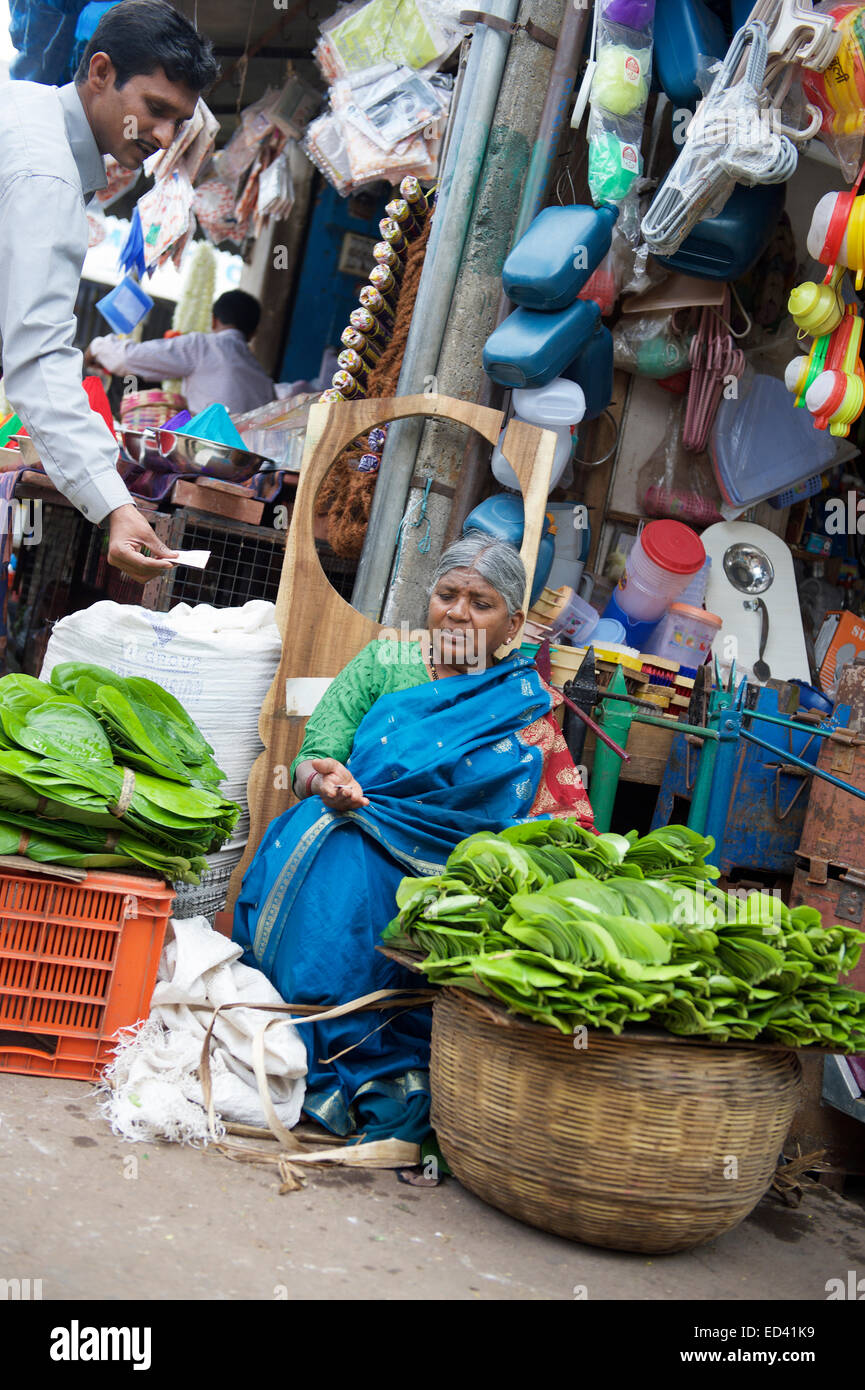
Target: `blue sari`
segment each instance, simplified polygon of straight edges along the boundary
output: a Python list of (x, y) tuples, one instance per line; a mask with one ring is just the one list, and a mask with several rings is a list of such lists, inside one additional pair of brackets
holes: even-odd
[[(244, 947), (244, 961), (262, 969), (286, 1001), (335, 1005), (380, 988), (418, 988), (420, 979), (374, 950), (395, 911), (395, 892), (402, 876), (438, 874), (455, 844), (476, 831), (501, 829), (528, 816), (544, 766), (541, 749), (522, 743), (515, 735), (550, 711), (552, 702), (532, 663), (516, 654), (481, 673), (452, 676), (380, 697), (358, 725), (348, 766), (370, 803), (346, 814), (329, 811), (317, 796), (302, 801), (271, 823), (245, 876), (235, 911), (233, 940)], [(336, 1134), (360, 1134), (368, 1140), (392, 1136), (418, 1142), (428, 1130), (429, 1008), (421, 1007), (401, 1013), (366, 1012), (300, 1026), (309, 1053), (305, 1112)]]

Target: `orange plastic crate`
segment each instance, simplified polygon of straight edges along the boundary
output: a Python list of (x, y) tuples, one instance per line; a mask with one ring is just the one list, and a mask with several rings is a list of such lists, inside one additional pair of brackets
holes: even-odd
[(0, 869), (0, 1072), (29, 1072), (75, 1079), (94, 1079), (110, 1058), (115, 1032), (147, 1016), (174, 894), (162, 880), (94, 871), (77, 883)]

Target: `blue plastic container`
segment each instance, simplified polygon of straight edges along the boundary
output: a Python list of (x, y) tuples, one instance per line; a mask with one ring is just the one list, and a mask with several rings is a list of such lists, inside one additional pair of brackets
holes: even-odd
[(716, 217), (699, 222), (684, 241), (677, 252), (669, 257), (656, 257), (660, 264), (687, 274), (714, 280), (735, 280), (751, 269), (768, 245), (784, 204), (784, 184), (747, 186), (737, 185), (724, 208)]
[[(512, 493), (502, 493), (487, 498), (476, 507), (464, 521), (463, 534), (471, 530), (478, 530), (509, 543), (519, 549), (522, 543), (524, 524), (524, 511), (522, 498)], [(554, 558), (555, 538), (550, 532), (550, 518), (545, 516), (530, 600), (532, 604), (540, 596), (549, 575)]]
[(571, 304), (610, 248), (612, 231), (618, 216), (618, 209), (610, 206), (548, 206), (538, 214), (505, 260), (502, 276), (504, 291), (515, 304), (547, 312), (555, 312)]
[(693, 108), (702, 95), (696, 80), (701, 58), (723, 58), (727, 53), (728, 43), (722, 21), (700, 0), (656, 0), (654, 23), (654, 66), (660, 86), (675, 106)]
[(833, 714), (833, 703), (822, 691), (798, 679), (792, 679), (789, 683), (797, 687), (799, 692), (799, 708), (804, 709), (815, 709), (825, 714)]
[(583, 419), (590, 420), (600, 415), (609, 405), (612, 398), (614, 362), (612, 336), (608, 328), (599, 321), (595, 326), (594, 331), (577, 356), (562, 373), (564, 377), (579, 384), (585, 396), (586, 408)]
[(562, 374), (563, 370), (580, 352), (591, 336), (600, 318), (600, 308), (594, 300), (578, 300), (566, 308), (554, 313), (546, 313), (519, 307), (496, 328), (487, 340), (483, 353), (483, 367), (490, 377), (503, 386), (523, 388), (541, 387)]
[(658, 620), (638, 621), (633, 619), (620, 608), (615, 600), (615, 589), (602, 613), (602, 621), (606, 619), (614, 619), (625, 628), (626, 634), (624, 644), (642, 651), (643, 644), (658, 624)]
[(627, 645), (627, 629), (623, 623), (613, 618), (607, 617), (602, 617), (591, 635), (590, 643), (600, 645), (605, 643), (615, 645)]

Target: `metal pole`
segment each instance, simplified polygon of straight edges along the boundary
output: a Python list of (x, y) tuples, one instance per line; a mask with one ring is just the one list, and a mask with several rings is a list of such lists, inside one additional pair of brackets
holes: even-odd
[(593, 6), (588, 2), (583, 8), (569, 2), (565, 7), (548, 88), (514, 231), (512, 245), (516, 244), (543, 205), (550, 173), (566, 118), (575, 81), (581, 53)]
[[(400, 396), (424, 392), (435, 373), (511, 37), (478, 22), (467, 63), (460, 103), (455, 114), (445, 167), (442, 172), (433, 221), (396, 392)], [(404, 512), (425, 417), (411, 417), (393, 422), (389, 427), (352, 598), (353, 607), (376, 622), (381, 612), (395, 554), (399, 526)], [(520, 0), (490, 0), (487, 12), (513, 23)]]
[[(581, 54), (593, 7), (590, 0), (584, 9), (568, 2), (565, 10), (540, 123), (520, 204), (511, 245), (515, 245), (544, 204), (549, 179), (571, 97)], [(458, 537), (465, 519), (479, 500), (488, 469), (488, 447), (474, 432), (467, 442), (464, 458), (458, 476), (444, 541), (446, 545)], [(478, 404), (498, 408), (504, 391), (485, 375), (476, 399)], [(496, 315), (496, 326), (514, 307), (502, 292)]]
[[(704, 835), (709, 806), (719, 738), (717, 729), (713, 729), (715, 737), (704, 739), (687, 822), (688, 827)], [(725, 708), (725, 701), (729, 704), (729, 698), (725, 692), (713, 691), (710, 697), (708, 720), (710, 726), (718, 723), (719, 711)]]
[(780, 749), (746, 730), (741, 730), (741, 738), (775, 754), (785, 763), (792, 763), (836, 787), (862, 799), (865, 799), (865, 791), (845, 782), (785, 750)]
[(729, 698), (730, 708), (719, 707), (719, 740), (716, 751), (714, 772), (706, 817), (705, 834), (714, 840), (717, 860), (721, 858), (725, 835), (735, 769), (735, 762), (742, 717), (741, 700), (744, 696), (746, 684), (743, 680), (738, 697), (730, 691), (724, 692)]

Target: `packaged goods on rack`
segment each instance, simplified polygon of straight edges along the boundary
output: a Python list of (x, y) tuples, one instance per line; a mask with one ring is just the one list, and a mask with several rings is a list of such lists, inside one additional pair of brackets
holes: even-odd
[(159, 181), (138, 200), (137, 211), (140, 217), (144, 264), (147, 273), (151, 273), (166, 260), (173, 259), (177, 265), (192, 234), (194, 224), (193, 207), (194, 191), (184, 168), (178, 165), (166, 178)]
[(169, 148), (153, 154), (145, 161), (144, 168), (146, 173), (158, 180), (168, 177), (175, 168), (182, 166), (191, 183), (195, 182), (213, 152), (219, 130), (219, 121), (210, 111), (203, 99), (199, 97), (193, 116), (182, 127)]
[(294, 204), (294, 188), (286, 153), (282, 151), (262, 172), (258, 182), (257, 201), (255, 217), (255, 234), (259, 235), (265, 220), (271, 218), (275, 221), (288, 217)]
[(453, 0), (403, 0), (395, 8), (391, 0), (360, 0), (360, 3), (341, 6), (321, 27), (321, 36), (315, 48), (315, 57), (327, 82), (331, 83), (382, 62), (390, 62), (416, 69), (436, 70), (457, 47), (467, 30), (458, 22), (461, 6)]
[(104, 160), (105, 174), (107, 181), (106, 187), (95, 192), (95, 198), (103, 208), (107, 208), (124, 196), (140, 177), (140, 169), (127, 170), (122, 166), (110, 155), (106, 155)]
[(330, 110), (311, 125), (302, 146), (311, 160), (343, 196), (367, 183), (383, 180), (393, 183), (410, 174), (426, 180), (435, 177), (439, 147), (450, 104), (452, 79), (441, 76), (428, 78), (403, 65), (384, 63), (337, 80), (330, 90)]
[(236, 198), (243, 186), (244, 177), (252, 167), (261, 149), (275, 131), (272, 109), (279, 99), (279, 91), (269, 87), (261, 98), (242, 112), (240, 125), (222, 151), (214, 156), (213, 169), (218, 179), (228, 185)]
[(642, 172), (641, 141), (652, 66), (652, 24), (654, 0), (641, 4), (627, 3), (623, 0), (598, 0), (593, 28), (590, 95), (591, 107), (587, 132), (589, 152), (588, 180), (591, 197), (595, 205), (624, 203)]
[(193, 210), (200, 226), (211, 243), (217, 245), (227, 241), (238, 247), (242, 246), (248, 234), (248, 218), (245, 222), (238, 220), (235, 196), (230, 186), (214, 175), (205, 180), (193, 192)]

